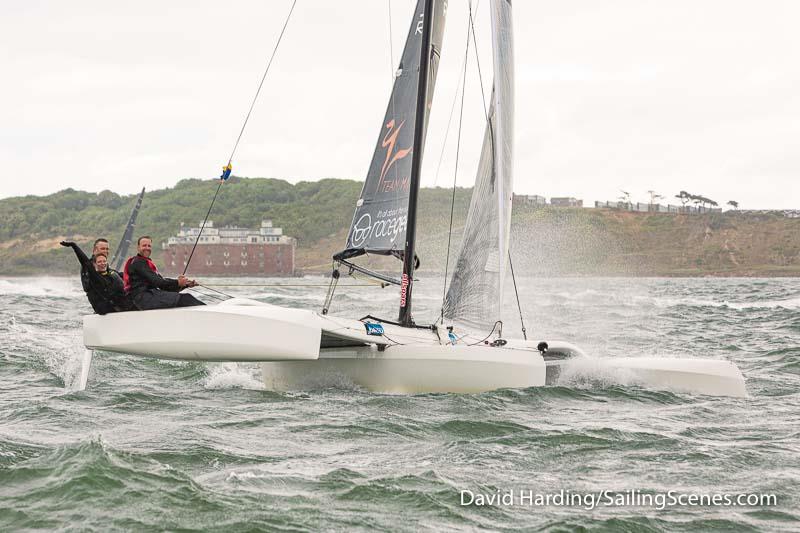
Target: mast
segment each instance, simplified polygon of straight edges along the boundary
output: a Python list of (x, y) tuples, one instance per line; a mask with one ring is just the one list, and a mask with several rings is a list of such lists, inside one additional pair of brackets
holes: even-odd
[(143, 187), (133, 208), (128, 223), (116, 250), (109, 264), (113, 269), (119, 271), (124, 263), (129, 247), (133, 237), (133, 233), (137, 217), (142, 204), (145, 188)]
[(434, 0), (425, 0), (423, 20), (423, 29), (419, 68), (420, 72), (417, 94), (416, 116), (413, 146), (413, 157), (410, 180), (409, 200), (401, 282), (399, 320), (400, 324), (407, 327), (413, 326), (411, 311), (413, 281), (415, 266), (415, 240), (417, 213), (418, 195), (420, 184), (420, 174), (424, 144), (429, 71), (429, 61), (431, 53), (431, 34), (433, 26), (433, 6)]

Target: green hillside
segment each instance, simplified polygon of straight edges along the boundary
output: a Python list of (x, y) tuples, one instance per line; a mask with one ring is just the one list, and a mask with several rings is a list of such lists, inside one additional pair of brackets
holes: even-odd
[[(677, 215), (621, 212), (604, 209), (515, 207), (512, 225), (512, 249), (517, 271), (541, 275), (800, 275), (800, 219), (785, 218), (781, 215), (731, 212), (702, 215)], [(27, 196), (0, 200), (0, 275), (74, 274), (76, 267), (75, 257), (57, 244), (66, 237), (85, 245), (100, 235), (109, 238), (113, 248), (122, 233), (136, 195), (122, 196), (107, 190), (96, 194), (68, 189), (48, 196)], [(297, 267), (306, 272), (325, 272), (329, 267), (331, 254), (341, 249), (362, 184), (357, 181), (329, 179), (294, 184), (275, 179), (233, 177), (223, 187), (211, 217), (216, 226), (234, 225), (257, 228), (265, 217), (298, 240)], [(137, 225), (137, 234), (152, 234), (156, 245), (177, 232), (182, 223), (197, 225), (204, 217), (218, 182), (187, 179), (168, 189), (147, 192)], [(424, 269), (443, 270), (447, 245), (452, 190), (439, 188), (421, 190), (418, 250)], [(457, 189), (452, 252), (457, 250), (471, 189)], [(378, 259), (371, 266), (397, 268), (395, 259)]]

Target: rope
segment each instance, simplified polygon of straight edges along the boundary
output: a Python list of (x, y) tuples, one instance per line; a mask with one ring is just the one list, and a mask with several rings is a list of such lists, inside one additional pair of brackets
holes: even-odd
[(473, 346), (484, 343), (488, 340), (498, 327), (499, 324), (500, 328), (500, 336), (502, 336), (502, 321), (496, 321), (492, 329), (488, 335), (486, 337), (479, 341), (468, 345), (469, 346)]
[(223, 172), (219, 184), (206, 215), (182, 274), (185, 276), (192, 258), (211, 212), (222, 185), (230, 175), (232, 161), (252, 112), (271, 66), (288, 24), (295, 7), (297, 0), (294, 0), (285, 21), (275, 46), (271, 55), (252, 102), (246, 115), (235, 144), (229, 157), (227, 165), (223, 168)]
[(444, 323), (444, 307), (446, 298), (446, 294), (449, 266), (450, 251), (452, 235), (456, 189), (457, 183), (461, 136), (463, 121), (463, 115), (466, 86), (466, 82), (467, 62), (469, 51), (470, 26), (468, 26), (464, 62), (460, 111), (458, 132), (455, 164), (451, 202), (448, 238), (446, 252), (446, 265), (444, 274), (442, 304), (440, 316), (441, 322)]
[(207, 289), (222, 295), (228, 298), (235, 298), (231, 295), (229, 295), (223, 292), (213, 288), (207, 285), (200, 284), (196, 285)]
[[(321, 283), (316, 284), (224, 284), (202, 285), (205, 287), (280, 287), (326, 287), (330, 284)], [(345, 287), (371, 287), (376, 286), (376, 284), (368, 283), (361, 283), (357, 284), (353, 283), (354, 284), (345, 284), (340, 286)]]
[(521, 324), (521, 328), (524, 340), (527, 340), (526, 328), (525, 325), (519, 297), (513, 266), (510, 249), (509, 248), (508, 253), (509, 264), (516, 298)]
[(218, 187), (213, 198), (206, 215), (200, 228), (199, 232), (183, 271), (181, 276), (185, 276), (189, 266), (194, 253), (199, 242), (201, 236), (211, 212), (216, 199), (219, 193), (224, 180), (220, 179)]
[[(445, 152), (447, 140), (449, 135), (450, 127), (456, 103), (458, 100), (458, 86), (453, 99), (446, 129), (439, 160), (438, 162), (433, 184), (434, 188), (438, 182), (438, 179)], [(466, 53), (465, 58), (461, 68), (465, 71), (466, 69)], [(469, 26), (468, 24), (467, 46), (469, 42)], [(461, 90), (466, 90), (463, 84), (464, 89)], [(462, 95), (462, 102), (463, 100), (463, 93)]]
[(237, 149), (242, 136), (263, 85), (277, 51), (289, 22), (291, 16), (297, 2), (297, 0), (294, 0), (291, 7), (270, 58), (255, 95), (248, 111), (241, 129), (229, 158), (228, 163), (230, 165)]

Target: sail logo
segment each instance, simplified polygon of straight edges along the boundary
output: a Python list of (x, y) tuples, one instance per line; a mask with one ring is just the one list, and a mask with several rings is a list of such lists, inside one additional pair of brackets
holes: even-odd
[(400, 303), (400, 307), (405, 307), (406, 305), (408, 285), (409, 285), (407, 273), (403, 273), (401, 279)]
[[(388, 249), (390, 244), (394, 243), (401, 234), (404, 235), (407, 223), (407, 214), (386, 218), (380, 218), (373, 223), (371, 213), (363, 213), (353, 226), (351, 234), (351, 247), (355, 248), (359, 248), (365, 245), (370, 239), (383, 240), (389, 241), (381, 244)], [(373, 246), (378, 247), (378, 243), (373, 243)]]
[(399, 134), (406, 121), (403, 121), (395, 128), (396, 121), (392, 119), (386, 125), (387, 132), (381, 142), (381, 147), (387, 149), (385, 159), (381, 169), (378, 188), (379, 191), (386, 192), (397, 189), (408, 189), (409, 180), (408, 177), (386, 181), (386, 175), (396, 162), (405, 158), (411, 153), (412, 149), (411, 147), (404, 149), (395, 148)]
[(355, 249), (361, 247), (366, 241), (369, 235), (372, 226), (371, 219), (371, 215), (368, 213), (364, 213), (353, 226), (352, 233), (352, 245)]
[(416, 26), (415, 35), (421, 35), (423, 31), (424, 25), (424, 12), (420, 14), (419, 19), (417, 22)]

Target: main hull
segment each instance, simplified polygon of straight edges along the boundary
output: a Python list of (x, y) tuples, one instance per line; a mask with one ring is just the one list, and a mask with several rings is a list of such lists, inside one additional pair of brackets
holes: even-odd
[(546, 366), (543, 358), (536, 350), (478, 346), (424, 345), (392, 346), (380, 351), (377, 347), (343, 348), (324, 350), (317, 361), (275, 362), (261, 363), (265, 386), (274, 390), (285, 390), (327, 387), (345, 384), (358, 386), (375, 392), (390, 393), (426, 393), (439, 392), (474, 393), (503, 388), (522, 388), (546, 385)]

